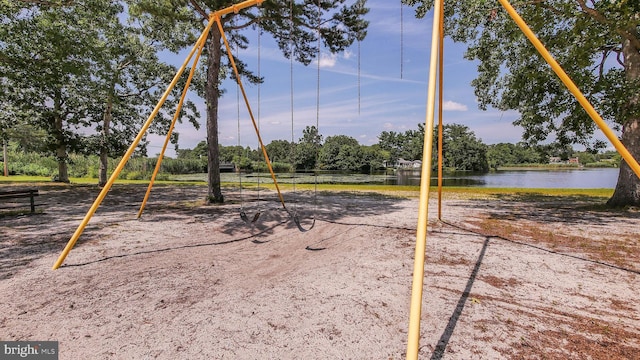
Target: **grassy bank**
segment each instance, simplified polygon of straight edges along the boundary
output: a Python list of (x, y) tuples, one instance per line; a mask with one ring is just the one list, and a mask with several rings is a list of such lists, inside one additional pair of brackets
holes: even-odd
[[(502, 197), (510, 195), (523, 195), (545, 197), (569, 197), (582, 196), (598, 198), (608, 198), (613, 194), (613, 189), (565, 189), (499, 188), (464, 187), (443, 187), (443, 198), (488, 198), (498, 196)], [(384, 185), (363, 183), (359, 184), (320, 183), (316, 184), (310, 183), (297, 183), (291, 180), (285, 181), (279, 180), (279, 186), (284, 191), (315, 191), (340, 192), (374, 192), (391, 195), (411, 197), (418, 197), (420, 188), (416, 186)], [(49, 177), (25, 176), (10, 176), (8, 177), (0, 177), (0, 186), (26, 186), (46, 187), (84, 185), (97, 185), (97, 180), (93, 178), (71, 178), (71, 184), (53, 183)], [(187, 185), (206, 186), (206, 182), (199, 180), (182, 179), (175, 181), (163, 180), (154, 182), (159, 185)], [(242, 187), (247, 188), (255, 188), (260, 187), (275, 190), (273, 182), (269, 179), (264, 179), (259, 183), (242, 181)], [(226, 188), (239, 187), (238, 177), (229, 176), (223, 178), (222, 187)], [(149, 180), (134, 180), (118, 179), (115, 184), (132, 184), (147, 185)], [(437, 187), (431, 187), (430, 192), (432, 197), (437, 196)]]

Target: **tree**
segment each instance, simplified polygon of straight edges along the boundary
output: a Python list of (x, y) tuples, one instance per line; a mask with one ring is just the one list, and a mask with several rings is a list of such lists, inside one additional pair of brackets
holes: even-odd
[[(140, 29), (123, 24), (115, 13), (101, 23), (99, 44), (91, 58), (97, 59), (93, 70), (96, 86), (93, 95), (99, 102), (90, 115), (97, 124), (96, 129), (99, 135), (93, 136), (94, 144), (89, 148), (89, 152), (98, 151), (100, 161), (98, 178), (100, 187), (107, 183), (108, 156), (119, 156), (123, 154), (135, 137), (140, 124), (147, 118), (149, 109), (153, 108), (165, 89), (158, 85), (170, 83), (174, 68), (159, 61), (157, 53), (161, 48), (140, 36)], [(191, 101), (186, 101), (177, 121), (186, 116), (195, 128), (199, 128), (197, 109)], [(169, 118), (165, 112), (159, 112), (150, 131), (164, 133), (168, 131)], [(179, 94), (177, 88), (166, 102), (168, 108), (176, 105)], [(172, 142), (177, 145), (178, 133), (172, 133)], [(119, 6), (119, 15), (124, 10)]]
[(176, 150), (178, 160), (179, 159), (200, 159), (207, 156), (207, 146), (206, 141), (201, 141), (192, 149), (180, 149)]
[[(61, 11), (55, 7), (40, 7), (4, 1), (0, 3), (0, 14), (3, 25), (0, 29), (0, 72), (4, 91), (8, 91), (3, 100), (11, 104), (11, 117), (20, 119), (45, 130), (49, 135), (46, 140), (48, 149), (55, 153), (58, 160), (58, 176), (60, 181), (68, 181), (66, 160), (68, 150), (77, 150), (81, 147), (80, 136), (73, 130), (82, 126), (87, 114), (87, 108), (81, 105), (87, 102), (90, 92), (86, 84), (91, 81), (89, 70), (90, 64), (84, 55), (90, 52), (88, 48), (87, 34), (76, 27), (69, 25), (85, 21), (88, 10), (81, 9), (77, 12)], [(93, 7), (92, 11), (104, 10)]]
[(515, 153), (515, 145), (510, 143), (501, 143), (497, 144), (489, 145), (487, 149), (487, 158), (488, 164), (490, 168), (496, 170), (500, 167), (510, 164), (517, 164), (517, 159)]
[(275, 140), (265, 146), (268, 154), (272, 162), (291, 163), (292, 151), (292, 145), (289, 141), (285, 140)]
[[(488, 148), (481, 140), (477, 139), (475, 135), (467, 126), (456, 124), (447, 124), (443, 126), (443, 166), (457, 170), (468, 171), (476, 171), (483, 172), (489, 170), (486, 153)], [(433, 141), (433, 145), (432, 156), (437, 160), (437, 141)], [(438, 127), (434, 128), (434, 139), (438, 139)], [(437, 161), (433, 161), (434, 167), (437, 165)]]
[[(316, 46), (319, 35), (324, 46), (332, 53), (343, 51), (357, 39), (363, 40), (368, 24), (362, 17), (369, 11), (364, 5), (366, 0), (358, 0), (350, 5), (344, 5), (346, 0), (305, 1), (300, 3), (290, 0), (272, 0), (263, 2), (260, 8), (253, 7), (223, 16), (220, 21), (232, 46), (247, 48), (248, 38), (241, 32), (252, 26), (273, 36), (285, 57), (295, 59), (304, 64), (309, 64), (317, 54)], [(194, 44), (196, 38), (203, 28), (202, 23), (208, 21), (210, 13), (233, 5), (238, 2), (229, 0), (186, 0), (182, 1), (130, 0), (130, 10), (156, 31), (156, 35), (163, 41), (171, 41), (176, 48)], [(218, 102), (222, 92), (220, 87), (223, 61), (229, 57), (221, 43), (221, 34), (217, 26), (212, 26), (204, 50), (205, 82), (201, 82), (200, 93), (206, 100), (207, 124), (207, 140), (209, 147), (208, 201), (213, 202), (224, 202), (220, 186), (218, 143)], [(248, 81), (256, 83), (261, 81), (250, 72), (242, 61), (235, 59), (242, 76)], [(168, 36), (168, 33), (175, 34), (178, 27), (184, 35), (180, 42)], [(162, 24), (167, 26), (152, 26), (155, 24)], [(161, 30), (171, 28), (172, 32)]]
[(391, 131), (383, 131), (378, 137), (378, 144), (382, 150), (388, 152), (389, 156), (388, 160), (390, 165), (395, 164), (400, 157), (402, 157), (402, 154), (404, 146), (404, 138), (402, 134)]
[(420, 123), (418, 125), (418, 130), (409, 130), (405, 131), (404, 136), (405, 142), (402, 153), (404, 158), (407, 160), (421, 160), (423, 151), (424, 141), (424, 137), (425, 131), (424, 124)]
[(383, 169), (385, 165), (389, 160), (389, 152), (381, 149), (379, 144), (375, 144), (371, 146), (361, 146), (362, 158), (363, 163), (364, 167), (362, 170), (368, 173), (374, 170)]
[(521, 142), (517, 144), (507, 143), (492, 144), (488, 146), (486, 155), (489, 167), (496, 170), (500, 167), (506, 165), (529, 164), (546, 162), (546, 160), (537, 148), (530, 146), (525, 143)]
[(390, 157), (389, 162), (392, 164), (397, 162), (400, 157), (406, 160), (418, 160), (422, 159), (422, 155), (424, 139), (424, 124), (418, 124), (418, 130), (408, 130), (403, 133), (390, 132), (384, 131), (378, 136), (380, 148), (390, 153)]
[(319, 161), (323, 169), (332, 170), (338, 170), (361, 171), (364, 165), (363, 161), (363, 153), (357, 140), (352, 137), (344, 135), (328, 136), (320, 150), (318, 162)]
[[(450, 2), (446, 10), (445, 32), (455, 41), (465, 42), (469, 45), (465, 57), (478, 62), (478, 77), (472, 82), (482, 110), (491, 105), (501, 110), (516, 109), (521, 115), (513, 124), (524, 127), (524, 139), (534, 144), (548, 139), (563, 144), (582, 144), (588, 149), (604, 148), (604, 143), (592, 138), (596, 126), (531, 45), (505, 11), (482, 0)], [(621, 132), (621, 140), (636, 160), (640, 158), (640, 1), (604, 1), (566, 0), (562, 1), (531, 1), (518, 3), (517, 10), (603, 117)], [(607, 203), (612, 206), (640, 205), (640, 181), (627, 164), (623, 162), (614, 194)], [(423, 16), (432, 6), (432, 2), (423, 0), (402, 0), (407, 4), (418, 5), (417, 16)]]
[(322, 135), (318, 134), (318, 129), (314, 126), (307, 126), (303, 131), (303, 135), (297, 144), (293, 144), (294, 163), (295, 169), (308, 170), (315, 169), (317, 165), (317, 162), (322, 145)]
[[(107, 158), (122, 155), (135, 136), (150, 107), (156, 103), (163, 84), (168, 84), (170, 75), (175, 69), (158, 61), (156, 54), (158, 48), (142, 39), (139, 29), (124, 23), (122, 2), (101, 0), (84, 0), (64, 2), (38, 2), (34, 4), (24, 1), (11, 4), (5, 1), (0, 4), (0, 13), (3, 23), (0, 35), (0, 71), (2, 82), (8, 91), (2, 99), (3, 105), (11, 110), (11, 117), (46, 132), (45, 144), (48, 150), (55, 153), (58, 161), (58, 181), (68, 182), (67, 161), (69, 152), (100, 153), (99, 185), (106, 184)], [(160, 112), (160, 121), (154, 129), (166, 131), (169, 121)], [(185, 114), (195, 123), (196, 112), (192, 104), (187, 104)], [(143, 154), (147, 151), (141, 145), (139, 153)]]

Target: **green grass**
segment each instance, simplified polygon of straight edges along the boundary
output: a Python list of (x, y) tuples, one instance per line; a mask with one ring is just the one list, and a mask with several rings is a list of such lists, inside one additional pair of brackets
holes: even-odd
[[(491, 188), (469, 187), (443, 187), (443, 196), (461, 198), (484, 198), (517, 196), (521, 198), (573, 197), (609, 198), (613, 193), (613, 189), (539, 189), (517, 188)], [(283, 190), (290, 191), (294, 189), (302, 191), (315, 191), (313, 190), (332, 192), (373, 192), (410, 197), (419, 197), (419, 186), (410, 186), (367, 184), (311, 183), (296, 183), (279, 179), (279, 187)], [(12, 176), (6, 177), (0, 176), (0, 185), (19, 184), (30, 184), (36, 186), (45, 186), (66, 185), (61, 183), (53, 183), (49, 177), (29, 176)], [(154, 184), (173, 185), (206, 185), (201, 176), (194, 176), (182, 175), (176, 177), (177, 181), (158, 180)], [(223, 176), (222, 187), (238, 187), (238, 181), (237, 176)], [(96, 178), (71, 178), (71, 184), (93, 185), (98, 183)], [(117, 179), (116, 184), (138, 184), (145, 185), (149, 184), (149, 180), (135, 180)], [(274, 185), (270, 178), (259, 183), (260, 187), (276, 190)], [(247, 182), (243, 179), (242, 186), (246, 188), (254, 188), (258, 186), (258, 182)], [(430, 193), (432, 197), (437, 196), (437, 187), (430, 187)]]
[(543, 196), (556, 196), (560, 197), (565, 196), (584, 196), (601, 197), (606, 198), (611, 197), (613, 193), (613, 189), (551, 189), (529, 188), (488, 188), (466, 187), (445, 187), (442, 192), (468, 193), (494, 195), (504, 195), (528, 193), (531, 194), (537, 194)]

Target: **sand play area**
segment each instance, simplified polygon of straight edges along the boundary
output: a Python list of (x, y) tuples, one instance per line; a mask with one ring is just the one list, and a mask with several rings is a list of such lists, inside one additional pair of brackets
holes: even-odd
[[(50, 269), (99, 192), (97, 186), (41, 186), (37, 200), (40, 214), (0, 216), (0, 340), (59, 341), (59, 359), (399, 359), (405, 358), (418, 204), (416, 195), (353, 192), (286, 192), (287, 206), (297, 211), (305, 228), (315, 216), (315, 227), (302, 233), (281, 208), (274, 191), (225, 189), (226, 205), (205, 205), (206, 186), (155, 186), (141, 220), (135, 218), (146, 189), (144, 185), (115, 185), (58, 271)], [(420, 359), (640, 359), (640, 210), (608, 211), (598, 205), (605, 200), (582, 196), (542, 199), (525, 196), (456, 196), (446, 193), (441, 221), (437, 220), (435, 199), (430, 204), (420, 346)], [(260, 210), (257, 222), (247, 226), (238, 215), (241, 204), (250, 218)]]

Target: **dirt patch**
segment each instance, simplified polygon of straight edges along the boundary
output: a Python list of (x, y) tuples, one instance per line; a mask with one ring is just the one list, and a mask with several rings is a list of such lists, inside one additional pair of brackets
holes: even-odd
[[(358, 193), (284, 193), (290, 210), (297, 213), (305, 229), (316, 223), (310, 231), (300, 232), (271, 191), (225, 189), (226, 205), (205, 205), (206, 188), (199, 186), (156, 186), (141, 220), (135, 217), (147, 187), (131, 185), (115, 185), (60, 269), (52, 272), (52, 266), (100, 190), (92, 186), (40, 187), (41, 214), (0, 217), (0, 340), (59, 340), (60, 358), (167, 359), (399, 359), (405, 357), (418, 201), (414, 198)], [(421, 327), (420, 358), (482, 359), (543, 358), (635, 359), (640, 350), (639, 212), (612, 212), (598, 210), (594, 199), (572, 199), (569, 203), (515, 199), (449, 199), (443, 202), (443, 222), (430, 215)], [(250, 220), (259, 211), (258, 221), (249, 226), (238, 216), (242, 207)], [(436, 202), (430, 203), (430, 213), (436, 214)]]

